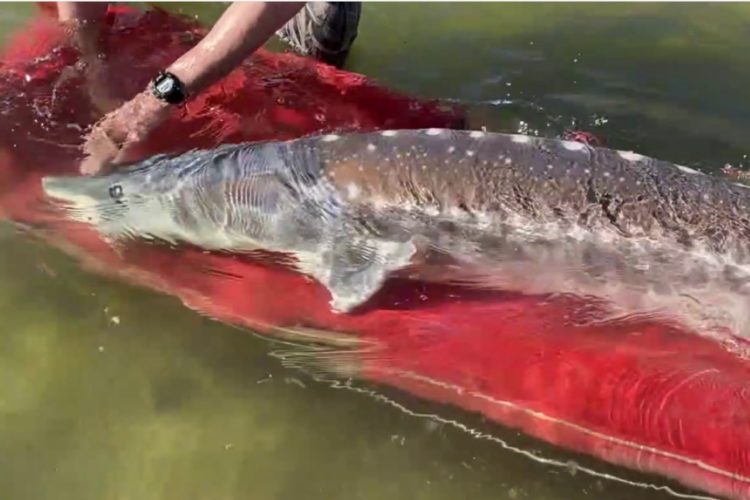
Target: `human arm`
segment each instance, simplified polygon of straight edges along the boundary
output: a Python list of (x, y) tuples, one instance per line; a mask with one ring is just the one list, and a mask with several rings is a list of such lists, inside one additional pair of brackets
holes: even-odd
[(107, 11), (109, 4), (108, 2), (57, 2), (58, 17), (61, 22), (77, 21), (78, 22), (94, 22), (101, 21), (104, 17)]
[[(68, 32), (74, 45), (78, 48), (80, 55), (79, 61), (74, 68), (85, 77), (85, 89), (99, 114), (103, 114), (115, 109), (121, 105), (122, 100), (115, 97), (111, 93), (105, 59), (102, 54), (100, 44), (103, 33), (105, 17), (109, 6), (109, 2), (57, 2), (58, 19)], [(72, 68), (63, 71), (71, 72)]]
[[(197, 94), (229, 73), (248, 56), (264, 44), (269, 38), (304, 6), (304, 2), (235, 2), (228, 8), (206, 36), (195, 46), (165, 69), (179, 78), (189, 97)], [(146, 89), (118, 109), (108, 115), (94, 127), (84, 147), (87, 157), (81, 168), (83, 173), (92, 174), (111, 164), (115, 164), (125, 160), (130, 149), (144, 139), (168, 114), (169, 105), (155, 97), (150, 89)]]
[(305, 2), (236, 2), (229, 6), (205, 38), (171, 65), (167, 70), (177, 76), (185, 85), (188, 95), (194, 95), (228, 74), (249, 55), (259, 48), (280, 28), (288, 21), (304, 6)]
[(109, 4), (108, 2), (57, 2), (58, 18), (60, 22), (71, 30), (75, 41), (85, 56), (95, 56), (98, 48), (97, 43)]

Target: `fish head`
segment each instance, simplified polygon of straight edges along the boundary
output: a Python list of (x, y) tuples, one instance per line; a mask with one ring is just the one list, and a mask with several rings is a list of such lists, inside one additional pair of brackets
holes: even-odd
[(42, 179), (42, 186), (45, 196), (53, 201), (56, 206), (60, 207), (68, 219), (92, 225), (103, 235), (116, 239), (127, 235), (136, 222), (143, 223), (158, 214), (154, 209), (165, 190), (165, 182), (154, 182), (150, 179), (153, 170), (146, 168), (132, 168), (103, 175), (89, 176), (50, 176)]
[(289, 167), (280, 157), (277, 146), (271, 144), (248, 147), (241, 145), (226, 145), (210, 150), (195, 150), (176, 156), (160, 155), (104, 175), (65, 177), (45, 177), (42, 182), (45, 195), (64, 211), (66, 218), (91, 225), (103, 236), (110, 239), (141, 237), (177, 242), (182, 241), (213, 247), (224, 247), (235, 234), (257, 243), (276, 244), (309, 237), (317, 237), (321, 229), (320, 219), (337, 215), (339, 207), (335, 202), (335, 193), (316, 183), (317, 179), (306, 171)]

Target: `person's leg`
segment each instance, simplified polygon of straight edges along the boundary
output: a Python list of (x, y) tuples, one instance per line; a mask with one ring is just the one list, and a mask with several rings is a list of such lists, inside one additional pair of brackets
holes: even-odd
[(361, 2), (308, 2), (304, 8), (277, 33), (280, 38), (290, 44), (294, 50), (304, 55), (308, 55), (324, 62), (338, 67), (342, 66), (357, 35), (361, 9)]

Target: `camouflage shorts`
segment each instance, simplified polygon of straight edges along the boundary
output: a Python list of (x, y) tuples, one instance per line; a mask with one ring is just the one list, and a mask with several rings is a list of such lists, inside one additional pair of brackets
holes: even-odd
[(298, 14), (277, 32), (278, 36), (292, 46), (294, 50), (304, 55), (308, 55), (327, 63), (338, 67), (342, 66), (358, 33), (358, 28), (361, 10), (361, 2), (308, 2)]

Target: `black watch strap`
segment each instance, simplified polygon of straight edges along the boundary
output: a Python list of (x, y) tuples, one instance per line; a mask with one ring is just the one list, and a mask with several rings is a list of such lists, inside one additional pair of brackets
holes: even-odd
[(162, 70), (154, 79), (151, 86), (153, 94), (159, 99), (171, 104), (179, 104), (185, 101), (186, 95), (184, 84), (173, 74)]

